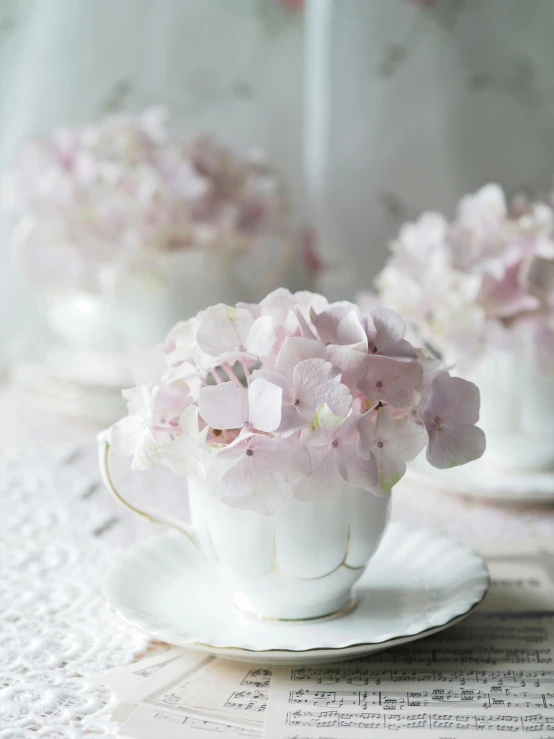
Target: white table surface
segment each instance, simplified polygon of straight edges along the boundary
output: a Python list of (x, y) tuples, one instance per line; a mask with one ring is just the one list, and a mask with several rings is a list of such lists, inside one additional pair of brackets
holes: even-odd
[[(110, 707), (116, 702), (110, 692), (91, 681), (96, 674), (131, 661), (160, 646), (121, 622), (103, 604), (99, 590), (102, 577), (119, 553), (137, 539), (159, 533), (158, 529), (116, 505), (100, 485), (96, 465), (95, 436), (99, 426), (34, 408), (20, 392), (6, 387), (0, 393), (0, 474), (2, 557), (0, 655), (0, 739), (73, 739), (93, 736), (116, 737), (116, 726), (110, 721)], [(437, 527), (466, 542), (484, 537), (499, 538), (554, 536), (554, 507), (521, 506), (516, 508), (475, 502), (401, 482), (393, 494), (393, 516), (415, 526)], [(138, 486), (129, 473), (120, 475), (120, 483), (140, 487), (139, 497), (145, 497), (153, 484), (163, 485), (170, 510), (186, 516), (186, 496), (181, 480), (171, 481), (167, 475), (141, 475)]]

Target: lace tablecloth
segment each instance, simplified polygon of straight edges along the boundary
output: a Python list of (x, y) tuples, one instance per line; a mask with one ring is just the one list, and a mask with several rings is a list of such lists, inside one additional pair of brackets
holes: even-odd
[[(136, 519), (127, 510), (118, 508), (100, 486), (95, 461), (95, 435), (98, 430), (91, 425), (35, 410), (14, 391), (4, 390), (1, 396), (0, 467), (2, 554), (0, 662), (0, 738), (72, 739), (89, 736), (116, 737), (116, 727), (110, 720), (111, 693), (92, 682), (96, 674), (129, 662), (158, 645), (118, 620), (102, 602), (99, 589), (103, 576), (120, 551), (138, 538), (156, 534), (156, 528)], [(493, 506), (406, 486), (394, 492), (393, 515), (415, 525), (436, 526), (463, 540), (485, 537), (554, 536), (554, 508)]]

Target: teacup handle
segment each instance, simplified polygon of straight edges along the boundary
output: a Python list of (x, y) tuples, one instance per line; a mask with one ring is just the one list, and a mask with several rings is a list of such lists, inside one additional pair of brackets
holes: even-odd
[(103, 439), (99, 439), (98, 444), (98, 459), (102, 479), (106, 487), (122, 505), (153, 523), (168, 526), (175, 529), (186, 536), (196, 549), (200, 550), (194, 530), (194, 527), (179, 520), (172, 516), (152, 508), (146, 508), (142, 509), (132, 504), (125, 498), (121, 494), (116, 488), (112, 479), (109, 467), (109, 458), (111, 446), (107, 440)]

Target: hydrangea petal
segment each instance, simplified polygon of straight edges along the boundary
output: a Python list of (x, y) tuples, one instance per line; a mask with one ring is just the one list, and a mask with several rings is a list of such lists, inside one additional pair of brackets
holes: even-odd
[(283, 391), (281, 387), (262, 378), (258, 378), (251, 382), (248, 389), (249, 415), (249, 421), (252, 427), (259, 430), (267, 432), (275, 431), (279, 426), (281, 422), (281, 412)]
[(322, 359), (326, 359), (326, 350), (324, 344), (318, 340), (300, 337), (289, 337), (285, 341), (277, 356), (275, 367), (276, 371), (283, 375), (285, 378), (292, 379), (294, 374), (295, 369), (299, 363), (307, 359), (317, 358)]
[(336, 458), (329, 450), (329, 443), (321, 446), (308, 447), (312, 470), (312, 474), (300, 482), (293, 486), (293, 491), (294, 497), (302, 501), (311, 501), (320, 500), (334, 495), (342, 484), (336, 465)]
[(272, 461), (265, 458), (261, 458), (255, 453), (251, 456), (245, 455), (230, 469), (222, 476), (220, 483), (220, 497), (228, 506), (254, 511), (262, 515), (271, 515), (283, 502), (287, 493), (288, 485), (284, 479), (276, 470)]
[(339, 442), (337, 449), (333, 452), (336, 456), (336, 463), (337, 469), (342, 479), (349, 483), (363, 488), (368, 491), (374, 491), (378, 483), (378, 471), (375, 457), (372, 452), (367, 459), (362, 456), (357, 448), (356, 442), (347, 444), (342, 444)]
[(472, 383), (460, 378), (441, 375), (433, 380), (431, 387), (431, 395), (424, 412), (424, 417), (428, 432), (433, 423), (434, 419), (438, 418), (450, 425), (458, 424), (463, 425), (473, 425), (479, 421), (480, 394), (478, 388)]
[(246, 351), (262, 357), (270, 355), (276, 347), (277, 341), (277, 335), (272, 320), (270, 316), (261, 316), (255, 320), (248, 334), (246, 345)]
[(427, 451), (427, 460), (438, 469), (446, 469), (470, 462), (479, 458), (483, 455), (486, 447), (485, 435), (481, 429), (473, 425), (452, 427), (444, 424), (440, 430), (429, 431), (429, 445)]
[(201, 389), (199, 395), (199, 413), (206, 423), (214, 429), (229, 429), (242, 428), (248, 420), (248, 397), (246, 389), (240, 388), (232, 382), (224, 382), (218, 385), (206, 386)]

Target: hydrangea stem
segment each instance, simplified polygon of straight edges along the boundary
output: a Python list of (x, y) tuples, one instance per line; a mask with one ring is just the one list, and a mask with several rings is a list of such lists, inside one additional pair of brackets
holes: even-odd
[(227, 363), (223, 365), (222, 365), (230, 380), (232, 380), (237, 386), (242, 388), (243, 386), (239, 379), (236, 375), (233, 370), (232, 365), (231, 365)]
[(217, 384), (221, 384), (223, 381), (221, 377), (217, 371), (216, 368), (211, 368), (211, 373), (216, 383)]
[(249, 370), (246, 358), (242, 357), (241, 357), (240, 361), (244, 371), (247, 380), (250, 376), (250, 370)]

